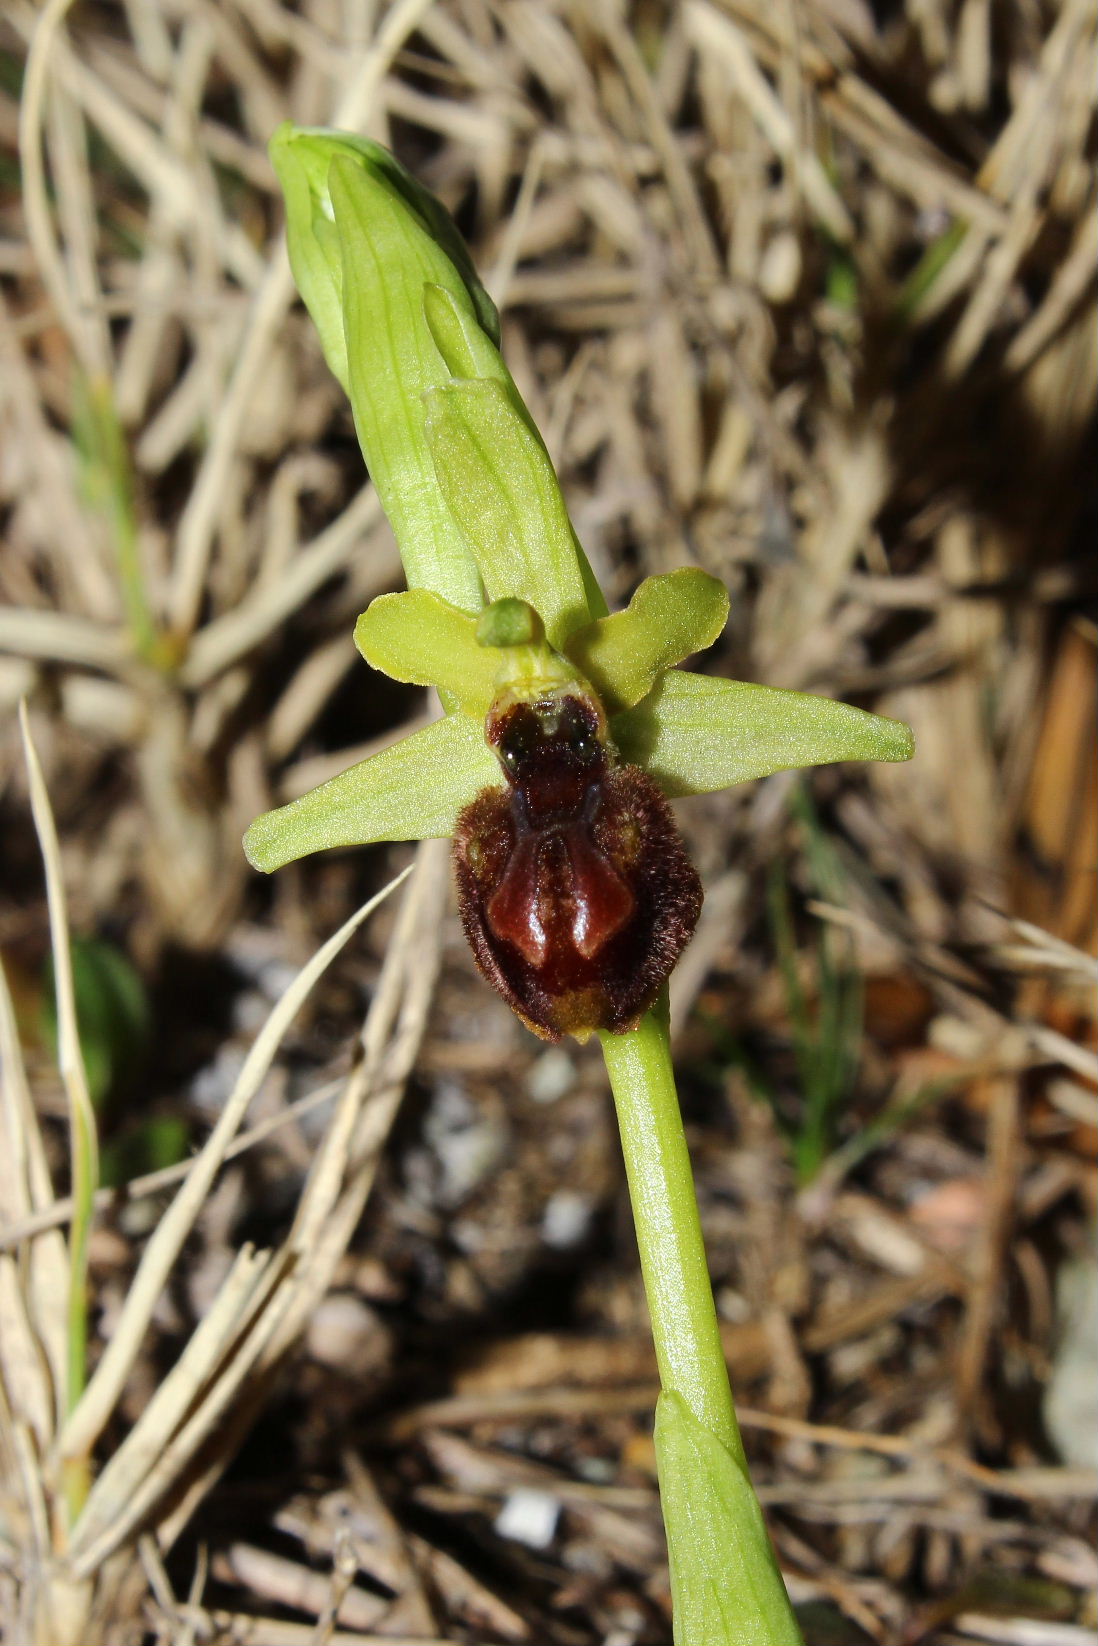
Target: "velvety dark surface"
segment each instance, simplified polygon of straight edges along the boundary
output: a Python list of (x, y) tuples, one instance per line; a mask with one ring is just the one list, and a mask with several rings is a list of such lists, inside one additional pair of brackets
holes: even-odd
[(454, 859), (463, 925), (482, 972), (535, 1032), (547, 1039), (632, 1026), (652, 1002), (694, 929), (701, 906), (701, 887), (665, 798), (640, 768), (619, 765), (601, 736), (598, 710), (581, 696), (512, 705), (488, 725), (509, 782), (507, 791), (485, 790), (462, 813), (455, 838)]

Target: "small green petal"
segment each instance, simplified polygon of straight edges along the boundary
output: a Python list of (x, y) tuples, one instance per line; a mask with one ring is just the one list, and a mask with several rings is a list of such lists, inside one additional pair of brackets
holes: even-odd
[(539, 437), (516, 408), (507, 389), (498, 379), (452, 381), (427, 393), (427, 439), (442, 494), (479, 567), (489, 599), (510, 595), (525, 600), (541, 614), (549, 643), (558, 649), (576, 628), (591, 622), (592, 614), (580, 554), (551, 462)]
[(570, 637), (565, 649), (602, 698), (609, 712), (631, 708), (650, 692), (663, 672), (713, 643), (725, 625), (729, 607), (728, 593), (720, 582), (699, 569), (688, 567), (646, 579), (640, 584), (627, 609), (601, 619)]
[(423, 312), (424, 283), (449, 284), (455, 299), (475, 318), (472, 302), (454, 266), (388, 181), (355, 159), (339, 155), (330, 163), (329, 186), (342, 260), (342, 307), (348, 359), (348, 384), (358, 438), (381, 502), (393, 527), (409, 584), (432, 589), (466, 611), (476, 612), (482, 604), (481, 579), (467, 543), (437, 487), (424, 427), (423, 395), (434, 385), (448, 381), (448, 371), (431, 337)]
[(908, 725), (823, 697), (672, 670), (643, 702), (612, 720), (611, 732), (625, 760), (644, 766), (670, 796), (712, 791), (784, 770), (846, 760), (907, 761), (914, 753), (914, 737)]
[(459, 812), (483, 787), (503, 784), (499, 765), (485, 743), (482, 723), (462, 713), (451, 714), (354, 766), (294, 802), (257, 817), (244, 836), (244, 850), (252, 866), (266, 873), (317, 850), (391, 840), (439, 838), (451, 835)]
[(482, 647), (499, 648), (540, 646), (545, 642), (544, 626), (537, 612), (527, 603), (514, 597), (504, 597), (489, 604), (480, 615), (476, 624), (476, 638)]
[(435, 685), (469, 715), (483, 719), (492, 703), (500, 658), (478, 642), (478, 620), (429, 591), (419, 589), (377, 597), (357, 620), (354, 633), (355, 646), (369, 664), (395, 679), (418, 685)]

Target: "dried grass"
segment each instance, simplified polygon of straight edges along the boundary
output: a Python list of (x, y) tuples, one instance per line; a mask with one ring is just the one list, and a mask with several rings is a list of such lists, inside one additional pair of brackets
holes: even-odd
[[(1066, 1361), (1055, 1304), (1095, 1212), (1095, 657), (1092, 465), (1097, 369), (1094, 0), (1047, 4), (698, 1), (670, 7), (547, 0), (405, 0), (356, 8), (259, 0), (89, 8), (12, 0), (0, 25), (3, 78), (0, 211), (0, 698), (4, 844), (0, 1252), (0, 1605), (5, 1640), (312, 1641), (386, 1637), (656, 1641), (668, 1632), (645, 1428), (653, 1368), (628, 1246), (610, 1237), (620, 1184), (597, 1068), (578, 1054), (536, 1054), (472, 976), (429, 848), (390, 927), (318, 985), (312, 1030), (280, 1052), (284, 1029), (381, 879), (376, 863), (342, 858), (284, 874), (262, 913), (237, 842), (251, 815), (348, 764), (423, 712), (410, 698), (357, 691), (350, 624), (400, 567), (288, 277), (265, 141), (278, 120), (335, 121), (389, 140), (458, 213), (502, 309), (508, 358), (559, 462), (578, 530), (616, 601), (646, 573), (693, 561), (727, 581), (735, 615), (709, 667), (853, 698), (915, 724), (915, 767), (818, 773), (811, 792), (836, 873), (822, 883), (815, 834), (785, 777), (683, 809), (710, 898), (677, 984), (679, 1050), (718, 1297), (779, 1549), (794, 1588), (881, 1642), (1092, 1639), (1089, 1471), (1051, 1458), (1037, 1408)], [(68, 1405), (69, 1302), (84, 1295), (62, 1120), (83, 1113), (61, 885), (78, 931), (110, 931), (154, 980), (182, 948), (200, 967), (302, 969), (257, 1040), (170, 1004), (144, 1083), (153, 1108), (197, 1109), (168, 1066), (181, 1037), (206, 1035), (206, 1068), (237, 1059), (195, 1158), (93, 1202), (89, 1383)], [(859, 1069), (822, 1172), (798, 1192), (772, 1111), (750, 1097), (745, 1068), (796, 1125), (790, 1004), (766, 910), (774, 863), (791, 891), (797, 973), (810, 1000), (822, 998), (821, 945), (865, 990)], [(274, 1493), (215, 1485), (264, 1408), (287, 1427), (286, 1467)], [(565, 1509), (554, 1543), (533, 1555), (490, 1532), (500, 1504), (520, 1485), (551, 1492)], [(422, 1104), (364, 1230), (360, 1216), (420, 1042)], [(61, 1081), (33, 1037), (49, 918), (58, 956)], [(308, 1329), (292, 1380), (317, 1414), (293, 1416), (275, 1373)], [(316, 1307), (333, 1286), (359, 1325), (344, 1343)], [(24, 765), (14, 709), (25, 696), (45, 780)], [(31, 799), (48, 862), (49, 916), (29, 847)], [(353, 1043), (362, 993), (372, 1000), (354, 1069), (323, 1048)], [(264, 1203), (284, 1177), (301, 1193), (280, 1221)], [(361, 1450), (331, 1440), (342, 1421), (370, 1427)], [(537, 1312), (545, 1274), (569, 1301)]]

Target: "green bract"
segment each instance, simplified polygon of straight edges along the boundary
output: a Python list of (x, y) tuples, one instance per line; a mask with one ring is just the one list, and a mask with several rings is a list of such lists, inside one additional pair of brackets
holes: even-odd
[[(664, 1390), (657, 1401), (654, 1436), (674, 1602), (675, 1641), (710, 1646), (734, 1642), (736, 1646), (800, 1646), (801, 1636), (791, 1615), (781, 1606), (782, 1580), (745, 1464), (696, 1418), (680, 1395)], [(698, 1581), (698, 1573), (721, 1573), (721, 1583)]]
[(427, 283), (442, 285), (488, 342), (499, 335), (495, 309), (476, 276), (459, 234), (439, 204), (378, 144), (345, 134), (297, 128), (286, 122), (271, 140), (271, 156), (286, 198), (288, 252), (295, 279), (319, 333), (328, 364), (350, 396), (358, 435), (380, 499), (398, 536), (408, 583), (436, 589), (461, 607), (475, 612), (483, 601), (477, 567), (434, 482), (423, 415), (423, 393), (451, 378), (426, 325), (422, 294)]
[[(601, 698), (621, 757), (646, 768), (671, 796), (709, 791), (785, 769), (841, 760), (907, 760), (914, 748), (907, 726), (825, 698), (680, 672), (675, 665), (714, 642), (727, 617), (728, 597), (718, 581), (693, 567), (643, 581), (626, 610), (611, 615), (575, 536), (548, 454), (498, 350), (498, 317), (454, 225), (440, 205), (379, 145), (362, 138), (284, 125), (271, 142), (272, 157), (285, 193), (290, 261), (333, 371), (348, 390), (364, 456), (399, 543), (410, 590), (376, 599), (356, 624), (355, 643), (370, 664), (399, 680), (438, 687), (448, 715), (303, 797), (256, 820), (244, 839), (250, 861), (265, 872), (321, 848), (449, 835), (464, 804), (503, 776), (483, 739), (483, 720), (503, 684), (579, 677)], [(475, 620), (486, 601), (534, 608), (546, 638), (535, 646), (502, 645)]]

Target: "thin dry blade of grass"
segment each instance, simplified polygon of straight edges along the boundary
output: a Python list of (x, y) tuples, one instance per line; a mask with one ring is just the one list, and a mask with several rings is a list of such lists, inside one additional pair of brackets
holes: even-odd
[(353, 914), (311, 958), (283, 994), (254, 1043), (214, 1129), (193, 1164), (185, 1182), (148, 1242), (111, 1339), (80, 1401), (68, 1419), (58, 1442), (62, 1457), (86, 1456), (110, 1416), (140, 1349), (150, 1318), (172, 1267), (204, 1203), (227, 1148), (268, 1071), (287, 1028), (319, 976), (359, 926), (405, 877), (407, 870)]
[(131, 656), (128, 638), (123, 629), (110, 629), (101, 624), (69, 614), (52, 611), (3, 607), (0, 611), (0, 645), (21, 655), (94, 668), (124, 669)]
[[(371, 911), (407, 876), (409, 869), (353, 915), (296, 976), (261, 1029), (215, 1128), (146, 1249), (108, 1348), (55, 1445), (54, 1456), (67, 1489), (66, 1567), (45, 1579), (45, 1605), (67, 1594), (79, 1614), (91, 1600), (86, 1584), (131, 1538), (192, 1463), (249, 1379), (276, 1364), (327, 1284), (368, 1194), (378, 1146), (392, 1119), (411, 1057), (419, 1043), (435, 969), (423, 963), (425, 909), (438, 897), (439, 852), (427, 853), (418, 896), (409, 900), (364, 1035), (365, 1056), (350, 1080), (306, 1186), (294, 1225), (279, 1253), (241, 1252), (201, 1324), (141, 1418), (87, 1494), (91, 1445), (110, 1415), (137, 1357), (154, 1307), (249, 1103), (269, 1069), (287, 1027), (322, 971)], [(42, 1369), (14, 1258), (0, 1255), (0, 1307), (5, 1327), (2, 1367), (12, 1474), (29, 1485), (35, 1477), (25, 1464), (30, 1435), (40, 1456), (49, 1448), (53, 1425), (48, 1386), (35, 1388), (33, 1372)], [(87, 1098), (75, 1011), (67, 920), (57, 838), (45, 786), (24, 715), (24, 736), (34, 814), (46, 864), (57, 972), (60, 1064), (74, 1104)], [(0, 1001), (0, 1043), (5, 1055), (5, 1123), (17, 1133), (2, 1197), (5, 1214), (26, 1217), (34, 1203), (25, 1168), (30, 1147), (15, 1111), (28, 1101), (7, 990)], [(69, 1261), (66, 1366), (72, 1377), (74, 1342), (79, 1344), (83, 1374), (86, 1262)], [(44, 1561), (43, 1531), (51, 1516), (49, 1471), (22, 1506)], [(87, 1192), (77, 1194), (72, 1252), (85, 1255), (92, 1198)], [(377, 1085), (382, 1105), (364, 1132), (360, 1118), (363, 1101)], [(198, 1483), (202, 1491), (223, 1464), (224, 1451)], [(22, 1405), (11, 1409), (7, 1390), (22, 1387)], [(80, 1321), (73, 1320), (73, 1290), (78, 1283)], [(417, 955), (414, 973), (409, 957), (413, 940)], [(57, 1239), (46, 1233), (43, 1251)]]
[[(249, 314), (249, 320), (220, 409), (216, 429), (206, 452), (180, 524), (176, 544), (169, 612), (174, 629), (187, 634), (194, 628), (206, 580), (222, 492), (260, 372), (275, 334), (295, 294), (284, 245), (275, 246)], [(373, 46), (354, 67), (353, 73), (332, 114), (331, 125), (357, 131), (393, 59), (433, 0), (398, 0), (384, 18)]]
[[(69, 1234), (64, 1411), (71, 1415), (84, 1391), (87, 1353), (87, 1294), (88, 1246), (94, 1194), (98, 1184), (98, 1147), (96, 1122), (87, 1080), (77, 1017), (70, 934), (58, 837), (43, 774), (30, 730), (26, 707), (21, 704), (20, 723), (29, 782), (32, 814), (43, 857), (49, 915), (57, 1010), (58, 1065), (68, 1100), (69, 1150), (74, 1205)], [(86, 1484), (78, 1467), (71, 1482), (70, 1514), (78, 1514)]]
[[(196, 635), (179, 675), (187, 687), (201, 688), (268, 637), (288, 617), (309, 599), (319, 586), (340, 570), (381, 515), (373, 485), (361, 489), (342, 514), (311, 542), (298, 550), (284, 575), (262, 584), (233, 610), (205, 625)], [(380, 588), (394, 577), (398, 563), (394, 548), (392, 556), (371, 568)]]
[[(422, 1039), (438, 969), (437, 901), (448, 870), (447, 842), (429, 841), (420, 846), (414, 879), (401, 908), (362, 1035), (363, 1056), (348, 1079), (342, 1098), (312, 1167), (290, 1231), (279, 1255), (287, 1268), (269, 1327), (256, 1344), (252, 1381), (260, 1390), (303, 1330), (306, 1320), (328, 1287), (351, 1238), (373, 1184), (381, 1149), (392, 1125)], [(160, 1541), (169, 1548), (252, 1421), (249, 1409), (241, 1408), (226, 1426), (217, 1455), (202, 1467), (159, 1528)]]
[[(0, 1394), (4, 1408), (0, 1425), (0, 1443), (12, 1449), (4, 1472), (10, 1480), (22, 1480), (25, 1515), (36, 1533), (33, 1540), (41, 1559), (49, 1543), (42, 1533), (47, 1524), (44, 1492), (38, 1462), (47, 1452), (55, 1428), (57, 1390), (54, 1379), (63, 1375), (63, 1360), (57, 1358), (51, 1371), (46, 1344), (63, 1340), (64, 1320), (55, 1303), (52, 1319), (42, 1319), (32, 1297), (25, 1266), (16, 1254), (4, 1253), (0, 1260)], [(32, 1201), (27, 1169), (29, 1129), (24, 1122), (31, 1111), (7, 979), (0, 967), (0, 1057), (3, 1149), (0, 1161), (0, 1215), (13, 1218), (25, 1213)], [(64, 1299), (64, 1257), (53, 1242), (59, 1286), (56, 1301)], [(35, 1467), (26, 1468), (27, 1448), (32, 1450)]]
[(808, 206), (837, 241), (847, 244), (854, 236), (853, 224), (815, 152), (800, 145), (792, 121), (757, 64), (744, 37), (731, 19), (706, 0), (688, 0), (686, 11), (688, 33), (696, 50), (713, 54), (720, 61), (775, 154), (788, 163), (794, 163), (802, 182)]
[(139, 1494), (160, 1473), (171, 1479), (171, 1473), (163, 1468), (165, 1451), (172, 1438), (182, 1429), (184, 1415), (192, 1411), (211, 1383), (215, 1368), (229, 1355), (244, 1319), (252, 1314), (273, 1255), (246, 1246), (237, 1253), (231, 1269), (210, 1308), (132, 1430), (98, 1476), (83, 1510), (71, 1552), (74, 1559), (108, 1527), (113, 1529), (112, 1547), (117, 1547), (129, 1529), (121, 1511), (141, 1518), (146, 1507)]
[[(253, 1125), (236, 1137), (226, 1149), (224, 1158), (227, 1163), (289, 1125), (293, 1125), (322, 1105), (328, 1104), (343, 1088), (344, 1080), (336, 1080), (322, 1085), (294, 1102), (283, 1111)], [(101, 1188), (95, 1198), (96, 1211), (106, 1210), (121, 1199), (134, 1201), (163, 1192), (184, 1180), (190, 1171), (190, 1159), (129, 1179), (122, 1190)], [(39, 1211), (6, 1221), (0, 1227), (0, 1250), (8, 1250), (42, 1232), (65, 1224), (72, 1215), (72, 1197), (58, 1197)]]
[[(31, 1638), (38, 1574), (48, 1569), (53, 1543), (53, 1505), (48, 1494), (45, 1466), (61, 1414), (66, 1372), (66, 1307), (68, 1267), (63, 1239), (54, 1231), (20, 1251), (0, 1253), (0, 1509), (8, 1558), (16, 1564), (0, 1581), (0, 1605), (7, 1608), (14, 1629)], [(41, 1134), (31, 1098), (7, 977), (0, 963), (0, 1214), (5, 1220), (47, 1207), (52, 1197)]]

